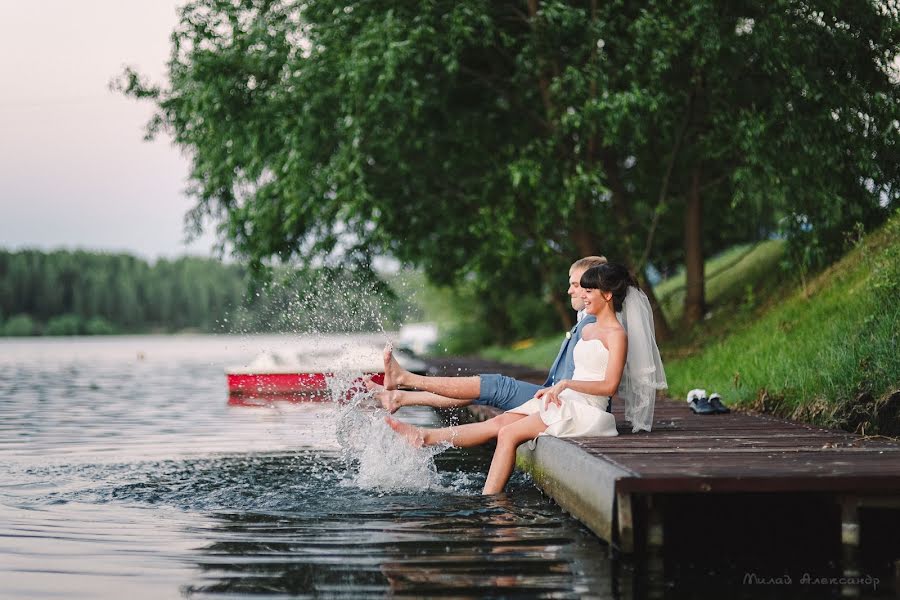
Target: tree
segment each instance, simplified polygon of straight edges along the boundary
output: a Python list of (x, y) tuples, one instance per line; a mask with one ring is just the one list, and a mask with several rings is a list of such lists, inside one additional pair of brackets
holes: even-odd
[(11, 336), (20, 337), (33, 335), (37, 329), (33, 319), (28, 314), (18, 314), (10, 318), (5, 324), (2, 334), (5, 336)]
[[(127, 69), (117, 84), (125, 93), (154, 102), (159, 110), (147, 129), (150, 137), (165, 129), (191, 155), (195, 224), (210, 215), (239, 254), (256, 267), (271, 260), (352, 264), (367, 270), (374, 254), (385, 253), (422, 268), (435, 283), (473, 281), (499, 338), (509, 337), (509, 307), (523, 294), (551, 297), (562, 308), (560, 277), (574, 256), (602, 253), (626, 263), (640, 275), (659, 251), (657, 240), (700, 241), (706, 230), (720, 226), (702, 201), (704, 193), (730, 201), (717, 183), (734, 190), (735, 220), (759, 213), (756, 199), (796, 165), (779, 166), (776, 151), (808, 159), (791, 181), (822, 173), (809, 162), (841, 146), (822, 135), (831, 145), (815, 154), (803, 154), (779, 121), (799, 89), (793, 73), (813, 68), (808, 57), (744, 99), (733, 87), (744, 48), (733, 50), (736, 26), (749, 17), (767, 34), (744, 44), (757, 52), (760, 73), (811, 50), (802, 45), (829, 39), (800, 27), (802, 42), (789, 39), (811, 8), (782, 2), (773, 8), (727, 3), (440, 1), (421, 3), (241, 0), (197, 0), (186, 5), (174, 34), (166, 88), (149, 84)], [(862, 2), (862, 16), (852, 18), (872, 38), (854, 43), (855, 52), (871, 41), (870, 53), (854, 52), (879, 79), (880, 115), (896, 111), (896, 98), (884, 98), (886, 63), (897, 40), (897, 14)], [(837, 190), (830, 182), (810, 195), (793, 183), (775, 188), (787, 208)], [(895, 201), (896, 191), (883, 176), (889, 156), (881, 154), (875, 184)], [(851, 150), (857, 159), (872, 149), (872, 134)], [(808, 133), (819, 125), (822, 110), (792, 133)], [(696, 282), (703, 253), (693, 252), (691, 286)], [(776, 88), (779, 93), (759, 111), (755, 102)], [(656, 312), (660, 338), (669, 330), (661, 312)], [(858, 183), (848, 171), (845, 190), (859, 191)], [(832, 1), (829, 12), (846, 12)]]
[[(896, 3), (859, 2), (771, 3), (700, 2), (651, 5), (635, 25), (643, 37), (636, 46), (650, 46), (655, 39), (659, 58), (669, 69), (635, 76), (639, 86), (656, 91), (666, 110), (680, 116), (680, 123), (668, 119), (654, 124), (660, 135), (636, 148), (637, 185), (651, 184), (639, 193), (649, 197), (660, 189), (656, 217), (681, 215), (681, 231), (663, 222), (643, 252), (658, 265), (683, 261), (686, 269), (685, 320), (690, 325), (705, 313), (703, 266), (706, 254), (738, 241), (756, 239), (780, 228), (796, 240), (809, 245), (809, 238), (791, 225), (798, 222), (821, 239), (828, 239), (830, 259), (842, 248), (843, 234), (859, 221), (868, 228), (884, 220), (898, 197), (898, 77), (891, 65), (900, 43), (900, 25)], [(653, 158), (665, 162), (661, 186)]]

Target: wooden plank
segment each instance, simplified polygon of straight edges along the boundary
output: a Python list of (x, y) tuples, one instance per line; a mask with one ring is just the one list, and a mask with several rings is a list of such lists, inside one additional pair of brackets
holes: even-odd
[(632, 478), (619, 480), (616, 485), (616, 493), (742, 493), (776, 493), (813, 492), (882, 494), (895, 499), (900, 493), (900, 484), (895, 476), (859, 478), (853, 481), (831, 477), (713, 477), (660, 477), (650, 478)]
[[(831, 448), (824, 450), (819, 446), (795, 446), (773, 445), (761, 445), (757, 447), (743, 447), (721, 448), (708, 447), (684, 448), (627, 448), (617, 449), (609, 448), (603, 449), (602, 454), (607, 455), (642, 454), (650, 454), (656, 456), (669, 454), (688, 455), (702, 455), (714, 452), (719, 455), (724, 454), (758, 454), (762, 452), (779, 452), (810, 453), (819, 451), (824, 452), (832, 452), (840, 450), (842, 456), (855, 453), (871, 453), (884, 454), (883, 452), (872, 448), (856, 448), (852, 447), (840, 448)], [(898, 452), (898, 458), (900, 458), (900, 452)]]

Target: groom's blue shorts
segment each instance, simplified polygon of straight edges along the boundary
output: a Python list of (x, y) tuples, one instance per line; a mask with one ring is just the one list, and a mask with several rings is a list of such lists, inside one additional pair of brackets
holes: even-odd
[(480, 379), (480, 396), (474, 400), (474, 404), (491, 406), (504, 411), (518, 407), (533, 397), (538, 390), (542, 389), (542, 386), (518, 380), (498, 374), (481, 374)]

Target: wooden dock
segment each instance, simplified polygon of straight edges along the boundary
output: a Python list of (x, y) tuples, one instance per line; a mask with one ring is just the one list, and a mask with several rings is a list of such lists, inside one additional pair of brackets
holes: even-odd
[[(530, 473), (538, 487), (623, 555), (661, 557), (664, 546), (682, 551), (685, 536), (696, 540), (745, 519), (743, 534), (777, 519), (784, 528), (798, 528), (797, 535), (834, 548), (840, 555), (840, 571), (847, 577), (857, 575), (861, 543), (866, 539), (888, 544), (887, 552), (896, 569), (895, 589), (900, 589), (900, 541), (891, 525), (884, 527), (875, 519), (860, 519), (860, 511), (890, 513), (895, 525), (900, 507), (900, 442), (811, 426), (765, 415), (732, 412), (728, 414), (694, 415), (683, 400), (662, 399), (657, 402), (653, 432), (633, 434), (625, 422), (621, 402), (613, 401), (619, 437), (556, 439), (546, 435), (518, 448), (517, 467)], [(483, 372), (498, 372), (540, 384), (546, 374), (538, 370), (456, 357), (432, 362), (432, 375), (467, 375)], [(493, 408), (469, 406), (468, 416), (478, 421), (500, 413)], [(770, 530), (762, 535), (768, 544), (791, 539), (782, 531), (773, 537)], [(715, 519), (704, 515), (704, 510), (715, 513)], [(732, 548), (731, 540), (722, 547)]]
[(544, 436), (519, 448), (518, 466), (530, 472), (537, 484), (592, 530), (624, 553), (659, 550), (665, 542), (667, 510), (666, 504), (686, 496), (784, 495), (809, 494), (830, 499), (840, 511), (840, 527), (834, 533), (844, 546), (845, 562), (851, 566), (861, 538), (859, 510), (865, 507), (900, 508), (900, 444), (786, 421), (766, 416), (737, 413), (700, 416), (692, 413), (684, 401), (662, 400), (657, 403), (653, 432), (632, 434), (621, 413), (621, 404), (614, 405), (620, 436), (609, 438), (582, 438), (561, 440)]

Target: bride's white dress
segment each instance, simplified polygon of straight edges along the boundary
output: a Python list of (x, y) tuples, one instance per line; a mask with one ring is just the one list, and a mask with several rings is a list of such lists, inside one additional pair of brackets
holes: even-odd
[[(601, 436), (618, 436), (614, 415), (606, 411), (610, 398), (606, 396), (596, 396), (583, 393), (570, 389), (566, 389), (558, 395), (562, 401), (562, 406), (551, 403), (548, 408), (544, 408), (546, 400), (533, 398), (509, 412), (528, 415), (539, 413), (547, 427), (544, 434), (560, 437)], [(573, 353), (575, 367), (572, 380), (603, 381), (605, 377), (609, 356), (608, 350), (599, 339), (581, 340), (576, 343)]]

